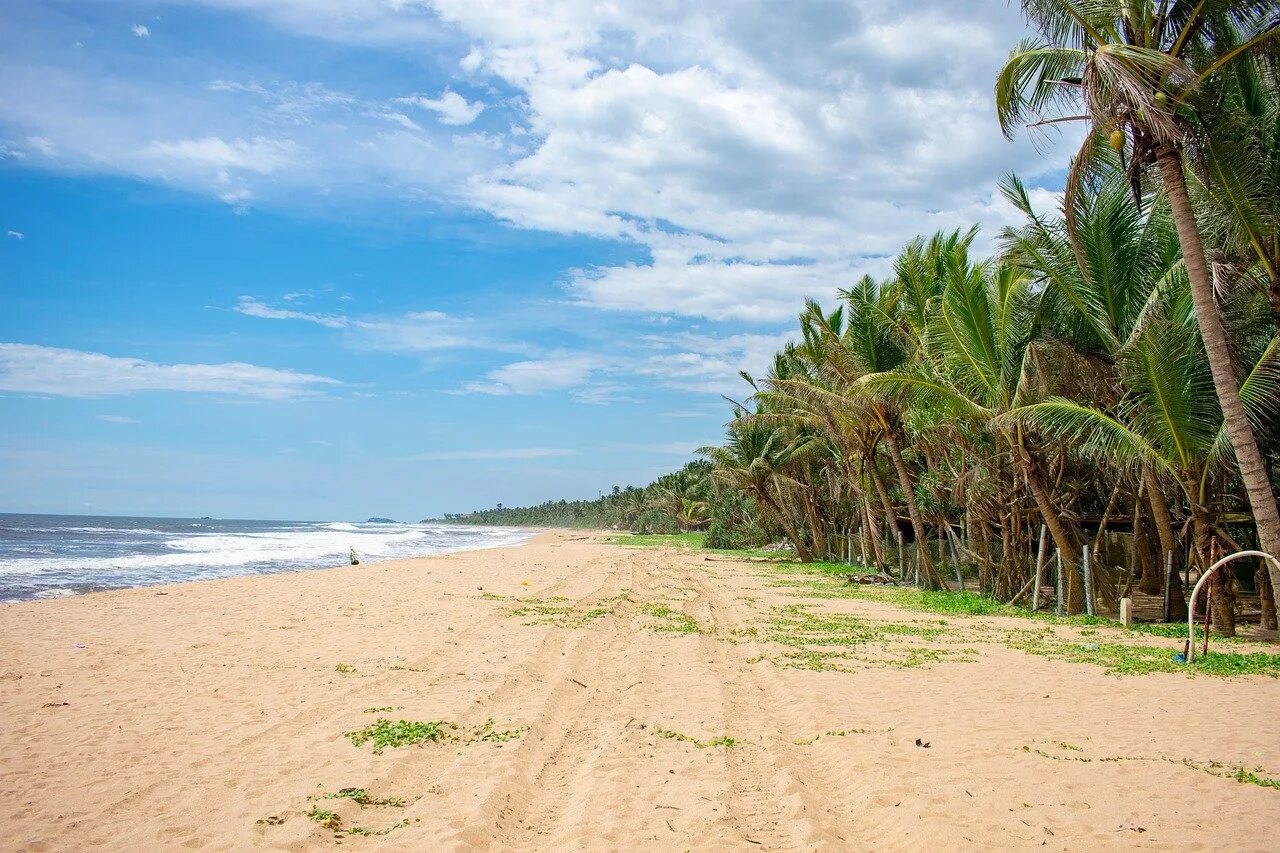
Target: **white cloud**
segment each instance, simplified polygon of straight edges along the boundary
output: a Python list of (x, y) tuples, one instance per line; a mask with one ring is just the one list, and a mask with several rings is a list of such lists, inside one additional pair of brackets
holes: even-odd
[[(773, 323), (793, 316), (805, 295), (825, 297), (864, 273), (883, 274), (889, 257), (915, 234), (984, 223), (986, 241), (1015, 216), (994, 192), (997, 179), (1012, 169), (1028, 175), (1066, 163), (1052, 143), (1043, 154), (1030, 139), (1006, 142), (995, 121), (991, 89), (1001, 62), (1025, 31), (1017, 4), (976, 4), (945, 0), (862, 0), (802, 4), (785, 16), (763, 0), (742, 0), (729, 15), (713, 4), (640, 0), (543, 0), (527, 11), (496, 0), (399, 0), (356, 4), (339, 0), (187, 0), (258, 17), (294, 35), (426, 53), (457, 69), (457, 78), (431, 80), (433, 96), (376, 88), (365, 75), (331, 82), (227, 79), (245, 66), (232, 55), (196, 83), (149, 69), (147, 78), (122, 77), (121, 66), (87, 52), (73, 63), (36, 50), (0, 60), (0, 87), (15, 95), (0, 105), (0, 120), (17, 138), (47, 139), (50, 154), (29, 143), (4, 141), (4, 156), (29, 158), (42, 166), (116, 171), (165, 180), (222, 198), (239, 209), (284, 199), (384, 195), (471, 206), (519, 227), (627, 241), (643, 261), (568, 271), (566, 283), (573, 300), (600, 309)], [(484, 110), (508, 131), (462, 132)], [(468, 101), (452, 87), (491, 93), (482, 100)], [(434, 112), (440, 121), (417, 123), (415, 108)]]
[(426, 452), (409, 457), (420, 461), (500, 460), (523, 460), (545, 458), (567, 457), (579, 455), (579, 451), (567, 448), (556, 448), (535, 447), (529, 448), (491, 449), (440, 451)]
[(161, 364), (136, 358), (118, 357), (78, 350), (12, 343), (0, 343), (0, 390), (36, 394), (77, 397), (95, 397), (128, 394), (145, 391), (170, 391), (242, 396), (274, 400), (283, 400), (316, 395), (324, 387), (342, 384), (338, 380), (289, 370), (282, 370), (243, 363), (201, 364)]
[(294, 319), (314, 323), (328, 328), (337, 329), (347, 328), (350, 321), (343, 315), (324, 315), (293, 310), (273, 308), (252, 297), (246, 296), (241, 296), (233, 310), (239, 313), (249, 316), (268, 319)]
[(756, 376), (764, 375), (772, 364), (774, 355), (786, 345), (789, 334), (743, 334), (720, 336), (704, 334), (682, 333), (668, 336), (648, 336), (644, 339), (652, 353), (636, 363), (634, 369), (638, 374), (656, 378), (668, 387), (682, 390), (724, 394), (732, 398), (743, 396), (748, 387), (740, 375), (741, 370)]
[(98, 415), (98, 419), (108, 423), (122, 425), (135, 425), (140, 423), (140, 421), (132, 417), (108, 414)]
[(419, 95), (397, 98), (398, 102), (418, 107), (437, 114), (441, 122), (448, 125), (461, 126), (471, 124), (486, 107), (481, 101), (469, 102), (458, 93), (446, 88), (439, 97), (434, 99)]
[(238, 169), (266, 175), (294, 164), (298, 146), (291, 141), (258, 137), (248, 140), (238, 138), (228, 141), (215, 136), (196, 139), (184, 139), (167, 142), (153, 142), (145, 152), (161, 166), (171, 163), (179, 167), (210, 167), (221, 170)]
[(25, 239), (25, 233), (14, 230), (6, 230), (6, 237), (14, 239), (21, 241), (21, 240)]
[(149, 38), (151, 33), (147, 26), (135, 23), (130, 28), (132, 33), (139, 38)]
[(595, 372), (605, 367), (605, 361), (599, 356), (588, 353), (560, 352), (541, 358), (512, 363), (488, 372), (484, 381), (466, 383), (462, 389), (462, 393), (476, 393), (494, 395), (527, 395), (578, 388), (585, 385)]

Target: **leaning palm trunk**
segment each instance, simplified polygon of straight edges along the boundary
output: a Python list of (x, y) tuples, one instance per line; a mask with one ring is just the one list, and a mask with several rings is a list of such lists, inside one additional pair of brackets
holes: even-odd
[(1063, 585), (1066, 595), (1064, 603), (1065, 612), (1071, 614), (1084, 612), (1084, 588), (1077, 558), (1079, 547), (1075, 539), (1063, 524), (1050, 498), (1035, 469), (1033, 460), (1023, 444), (1014, 442), (1015, 456), (1039, 510), (1061, 556), (1062, 570), (1066, 575), (1066, 581)]
[(926, 532), (915, 498), (910, 474), (901, 455), (900, 448), (895, 436), (890, 432), (885, 433), (885, 440), (897, 473), (915, 535), (917, 556), (922, 584), (928, 589), (942, 589), (946, 588), (933, 562), (928, 548)]
[[(1259, 445), (1242, 403), (1225, 328), (1214, 299), (1212, 279), (1198, 225), (1189, 200), (1180, 152), (1166, 143), (1157, 150), (1157, 160), (1181, 246), (1196, 312), (1197, 321), (1205, 346), (1225, 425), (1252, 510), (1260, 543), (1264, 551), (1280, 557), (1280, 513)], [(1280, 568), (1268, 561), (1273, 595), (1280, 595)]]

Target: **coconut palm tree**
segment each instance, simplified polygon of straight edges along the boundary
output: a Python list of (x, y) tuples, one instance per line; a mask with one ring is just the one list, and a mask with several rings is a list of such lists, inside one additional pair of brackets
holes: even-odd
[(902, 393), (914, 401), (940, 409), (992, 433), (998, 444), (1011, 454), (1061, 555), (1069, 578), (1068, 606), (1071, 612), (1083, 610), (1083, 590), (1078, 571), (1079, 539), (1060, 516), (1039, 460), (1039, 451), (1018, 426), (998, 421), (999, 416), (1044, 396), (1046, 389), (1042, 360), (1044, 355), (1035, 342), (1039, 298), (1031, 288), (1032, 281), (1022, 270), (1006, 265), (970, 264), (964, 252), (955, 252), (946, 271), (946, 282), (935, 310), (930, 311), (925, 332), (928, 356), (899, 370), (869, 375), (861, 381), (870, 388)]
[(699, 449), (698, 453), (710, 459), (714, 467), (712, 476), (748, 495), (785, 530), (800, 559), (807, 562), (814, 560), (814, 553), (806, 539), (799, 531), (789, 505), (787, 488), (798, 483), (784, 472), (787, 466), (800, 455), (810, 440), (808, 436), (790, 438), (782, 428), (767, 423), (749, 413), (739, 410), (727, 427), (727, 437), (724, 446), (710, 446)]
[[(1096, 164), (1096, 152), (1104, 139), (1128, 160), (1131, 180), (1137, 188), (1146, 168), (1157, 168), (1179, 237), (1196, 314), (1231, 445), (1251, 505), (1263, 549), (1280, 555), (1280, 514), (1259, 443), (1244, 406), (1226, 328), (1215, 300), (1214, 282), (1200, 228), (1188, 189), (1183, 160), (1194, 147), (1198, 99), (1207, 84), (1276, 43), (1280, 30), (1274, 0), (1026, 0), (1022, 1), (1023, 12), (1039, 34), (1039, 41), (1025, 41), (1015, 49), (996, 80), (996, 107), (1005, 133), (1022, 124), (1080, 120), (1090, 125), (1083, 145), (1073, 161), (1067, 194), (1076, 191)], [(1273, 590), (1280, 597), (1280, 568), (1270, 567)], [(1045, 119), (1042, 111), (1065, 109), (1069, 112)]]

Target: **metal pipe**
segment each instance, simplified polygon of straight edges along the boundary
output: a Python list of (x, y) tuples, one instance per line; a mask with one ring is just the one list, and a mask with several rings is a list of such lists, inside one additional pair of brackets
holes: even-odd
[[(1280, 560), (1270, 554), (1260, 551), (1248, 550), (1234, 553), (1220, 559), (1201, 575), (1192, 591), (1189, 604), (1188, 627), (1188, 644), (1187, 663), (1193, 662), (1195, 653), (1194, 625), (1196, 601), (1201, 588), (1214, 572), (1237, 558), (1249, 556), (1262, 558), (1271, 561), (1276, 567), (1280, 569)], [(1206, 648), (1207, 646), (1207, 629), (1206, 631)]]

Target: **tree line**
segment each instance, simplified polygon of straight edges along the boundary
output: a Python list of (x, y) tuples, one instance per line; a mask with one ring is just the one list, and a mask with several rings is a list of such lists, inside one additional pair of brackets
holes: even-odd
[[(735, 405), (723, 443), (700, 451), (706, 459), (642, 489), (618, 489), (594, 502), (558, 502), (521, 510), (492, 510), (467, 516), (474, 521), (622, 526), (647, 532), (708, 527), (715, 547), (750, 547), (784, 535), (804, 561), (857, 557), (891, 571), (908, 547), (921, 585), (942, 590), (956, 565), (970, 568), (982, 592), (1007, 601), (1026, 593), (1043, 546), (1060, 562), (1066, 612), (1085, 611), (1083, 559), (1087, 549), (1103, 605), (1132, 590), (1169, 595), (1173, 619), (1185, 614), (1183, 571), (1206, 568), (1219, 552), (1254, 547), (1280, 555), (1280, 336), (1280, 11), (1273, 2), (1226, 0), (1025, 0), (1021, 5), (1035, 35), (1014, 48), (995, 84), (995, 114), (1002, 129), (1080, 127), (1082, 137), (1057, 204), (1042, 206), (1015, 175), (1000, 187), (1024, 221), (1001, 232), (990, 255), (975, 252), (976, 228), (920, 236), (901, 249), (887, 278), (855, 281), (830, 306), (809, 301), (799, 316), (798, 337), (777, 353), (766, 376), (747, 376), (751, 395)], [(1238, 584), (1257, 589), (1265, 627), (1275, 627), (1280, 570), (1259, 561), (1253, 576), (1219, 572), (1212, 592), (1213, 621), (1219, 633), (1234, 634)], [(1119, 549), (1107, 533), (1127, 532)]]

